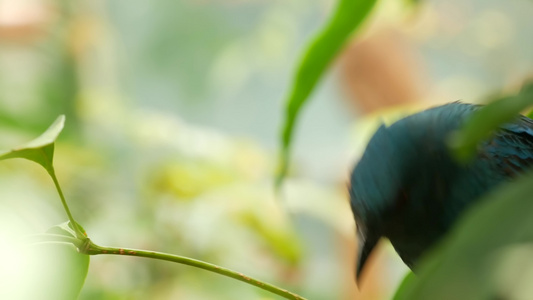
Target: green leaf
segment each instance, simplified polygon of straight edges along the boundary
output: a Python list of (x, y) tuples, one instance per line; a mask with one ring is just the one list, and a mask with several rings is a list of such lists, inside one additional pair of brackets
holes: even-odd
[(449, 143), (455, 155), (459, 161), (465, 161), (473, 157), (478, 144), (489, 136), (499, 125), (512, 120), (522, 111), (533, 104), (533, 82), (529, 82), (524, 84), (520, 92), (516, 95), (501, 97), (474, 113), (470, 119), (465, 124), (462, 129), (451, 136)]
[(533, 119), (533, 110), (531, 110), (526, 116), (531, 119)]
[[(77, 224), (74, 219), (69, 209), (56, 176), (53, 164), (54, 149), (55, 141), (62, 130), (64, 126), (65, 119), (65, 115), (60, 115), (48, 129), (39, 137), (21, 146), (15, 148), (9, 151), (0, 152), (0, 160), (3, 160), (13, 158), (24, 158), (36, 162), (45, 168), (53, 181), (62, 202), (63, 206), (71, 224)], [(81, 239), (86, 237), (85, 232), (81, 227), (74, 230), (77, 232), (77, 238)]]
[(282, 135), (282, 149), (280, 165), (280, 169), (277, 180), (277, 185), (280, 185), (287, 172), (289, 160), (290, 145), (295, 124), (299, 113), (301, 109), (325, 71), (333, 59), (342, 48), (353, 32), (360, 27), (362, 23), (366, 18), (377, 0), (339, 0), (335, 13), (333, 15), (322, 31), (318, 33), (305, 52), (297, 69), (288, 98), (286, 100), (286, 112)]
[(54, 122), (42, 135), (26, 144), (20, 146), (8, 151), (0, 152), (0, 160), (15, 158), (24, 158), (36, 162), (45, 168), (49, 173), (53, 173), (53, 165), (54, 143), (64, 126), (65, 116), (61, 114)]
[[(10, 254), (13, 258), (16, 271), (12, 277), (8, 278), (0, 290), (0, 299), (25, 299), (66, 300), (77, 299), (88, 273), (90, 259), (88, 255), (80, 253), (78, 248), (86, 245), (87, 239), (78, 239), (75, 232), (69, 224), (69, 221), (48, 229), (46, 233), (24, 237), (24, 242), (19, 245), (12, 245), (13, 249)], [(9, 247), (10, 245), (3, 245)]]
[[(47, 230), (47, 233), (67, 236), (77, 238), (76, 232), (74, 227), (72, 223), (70, 221), (66, 221), (66, 222), (56, 225)], [(85, 237), (86, 236), (86, 232), (84, 228), (79, 224), (76, 224), (80, 231), (84, 233)]]
[(58, 299), (71, 300), (77, 298), (84, 284), (88, 271), (90, 259), (88, 255), (79, 253), (74, 245), (70, 243), (60, 242), (41, 242), (43, 243), (34, 244), (28, 252), (30, 264), (30, 270), (26, 277), (26, 291), (20, 291), (25, 295), (19, 299)]
[(413, 272), (409, 271), (404, 278), (397, 289), (395, 295), (393, 296), (393, 300), (397, 300), (401, 298), (398, 297), (402, 297), (402, 296), (406, 291), (404, 290), (409, 289), (409, 287), (414, 283), (412, 282), (416, 280), (416, 276)]
[[(396, 300), (410, 299), (527, 299), (531, 298), (533, 294), (529, 284), (533, 274), (533, 198), (533, 173), (529, 173), (516, 181), (502, 186), (472, 207), (454, 228), (440, 246), (423, 259), (417, 272), (417, 278), (406, 282), (396, 295)], [(517, 292), (529, 295), (525, 298), (516, 296)]]

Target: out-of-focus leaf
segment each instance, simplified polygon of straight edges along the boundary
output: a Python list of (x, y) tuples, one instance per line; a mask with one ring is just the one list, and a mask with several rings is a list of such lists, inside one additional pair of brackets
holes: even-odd
[(79, 253), (78, 246), (83, 245), (84, 241), (76, 238), (76, 234), (68, 221), (48, 229), (46, 233), (27, 237), (25, 242), (17, 246), (17, 250), (12, 253), (17, 264), (16, 271), (13, 277), (8, 279), (9, 287), (0, 284), (0, 299), (21, 299), (66, 300), (77, 299), (87, 276), (90, 260), (89, 255)]
[[(511, 293), (517, 289), (523, 290), (530, 285), (528, 281), (519, 281), (524, 272), (533, 272), (533, 267), (526, 271), (523, 266), (507, 259), (510, 250), (533, 244), (533, 202), (531, 198), (533, 194), (533, 174), (529, 173), (515, 182), (506, 184), (488, 196), (470, 210), (460, 221), (439, 247), (423, 259), (415, 279), (406, 281), (396, 295), (395, 300), (438, 299), (519, 299), (513, 297)], [(506, 274), (501, 274), (504, 269)]]
[(282, 149), (280, 165), (280, 169), (277, 180), (278, 186), (286, 174), (289, 162), (289, 154), (292, 135), (298, 114), (328, 66), (338, 52), (339, 52), (354, 30), (358, 29), (362, 23), (366, 18), (377, 0), (339, 0), (336, 10), (334, 14), (326, 26), (316, 36), (305, 51), (297, 69), (288, 98), (286, 100), (286, 112), (282, 135)]
[(533, 120), (533, 110), (531, 110), (527, 115), (528, 118), (532, 118)]
[(21, 291), (27, 296), (20, 299), (48, 299), (69, 300), (77, 298), (83, 286), (88, 272), (89, 264), (89, 255), (82, 254), (77, 251), (75, 246), (69, 243), (61, 242), (45, 242), (34, 245), (30, 251), (28, 251), (31, 258), (31, 269), (28, 273), (26, 291)]
[(469, 120), (465, 124), (461, 130), (450, 137), (450, 145), (455, 155), (460, 161), (464, 161), (472, 157), (475, 152), (477, 146), (480, 142), (488, 137), (497, 127), (503, 123), (510, 121), (514, 118), (522, 111), (529, 106), (533, 104), (533, 82), (529, 82), (524, 84), (521, 90), (517, 95), (501, 97), (483, 108), (475, 112)]
[(412, 282), (416, 280), (416, 276), (413, 272), (409, 271), (404, 278), (397, 289), (395, 294), (393, 298), (393, 300), (397, 300), (401, 298), (398, 298), (405, 293), (405, 289), (410, 288), (408, 287), (414, 283)]
[[(31, 277), (36, 279), (35, 285), (41, 289), (38, 294), (32, 291), (32, 295), (48, 295), (46, 299), (76, 299), (78, 296), (84, 284), (88, 271), (90, 259), (89, 255), (79, 253), (74, 244), (50, 241), (36, 244), (34, 249), (40, 262), (36, 262), (41, 268), (36, 272), (42, 272), (43, 276), (37, 276)], [(68, 237), (76, 238), (76, 233), (70, 221), (68, 221), (52, 227), (46, 233), (51, 234), (62, 235)], [(85, 232), (81, 225), (77, 224), (80, 229)]]
[(54, 122), (42, 135), (26, 144), (20, 146), (8, 151), (0, 152), (0, 160), (15, 158), (24, 158), (36, 162), (45, 168), (49, 173), (53, 173), (53, 167), (54, 143), (64, 126), (65, 116), (61, 114)]

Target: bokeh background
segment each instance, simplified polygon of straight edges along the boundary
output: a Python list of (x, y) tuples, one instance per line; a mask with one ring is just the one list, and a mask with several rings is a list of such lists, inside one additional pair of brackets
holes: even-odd
[[(302, 114), (293, 144), (293, 168), (279, 196), (273, 190), (285, 96), (302, 50), (313, 34), (324, 24), (335, 3), (330, 0), (181, 0), (131, 1), (77, 0), (0, 0), (0, 148), (7, 149), (38, 136), (59, 114), (67, 115), (66, 127), (57, 144), (55, 160), (57, 174), (75, 216), (97, 244), (158, 250), (192, 257), (228, 267), (287, 288), (311, 299), (389, 299), (406, 270), (386, 241), (382, 243), (358, 289), (354, 282), (355, 228), (348, 203), (347, 189), (349, 173), (377, 125), (422, 108), (452, 101), (479, 102), (495, 92), (516, 89), (533, 71), (533, 3), (528, 0), (469, 0), (381, 1), (358, 36), (342, 51)], [(88, 277), (79, 299), (280, 299), (257, 288), (191, 267), (133, 258), (92, 256)], [(17, 159), (0, 163), (0, 261), (0, 289), (7, 289), (14, 272), (21, 272), (24, 261), (14, 248), (21, 235), (40, 233), (66, 219), (50, 179), (39, 166)]]

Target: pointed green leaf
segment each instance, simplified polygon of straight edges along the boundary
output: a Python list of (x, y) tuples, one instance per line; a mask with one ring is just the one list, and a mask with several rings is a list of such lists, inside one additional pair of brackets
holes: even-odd
[(48, 129), (39, 137), (25, 144), (8, 151), (0, 152), (0, 160), (15, 158), (24, 158), (36, 162), (45, 168), (49, 173), (53, 171), (52, 167), (54, 151), (54, 143), (57, 137), (64, 127), (65, 115), (60, 115)]
[(450, 145), (456, 157), (461, 161), (465, 161), (472, 157), (475, 152), (477, 146), (481, 141), (485, 139), (499, 126), (504, 123), (512, 120), (522, 111), (533, 104), (533, 82), (529, 82), (524, 84), (520, 92), (515, 95), (501, 97), (474, 113), (470, 119), (466, 122), (461, 130), (450, 137)]
[(531, 173), (501, 187), (470, 209), (441, 244), (422, 260), (415, 279), (406, 281), (396, 295), (395, 300), (440, 299), (529, 299), (533, 297), (533, 290), (530, 284), (533, 274), (533, 202), (531, 198), (533, 194), (533, 174)]
[[(45, 168), (53, 181), (61, 200), (63, 206), (71, 224), (77, 224), (74, 219), (67, 204), (58, 181), (56, 177), (53, 165), (54, 147), (56, 139), (61, 132), (64, 126), (65, 119), (65, 115), (60, 115), (54, 122), (41, 136), (21, 146), (15, 148), (9, 151), (0, 152), (0, 160), (15, 158), (24, 158), (36, 162)], [(74, 229), (77, 234), (76, 236), (78, 239), (82, 239), (86, 237), (84, 230), (80, 227)]]
[(366, 18), (377, 0), (339, 0), (336, 10), (331, 18), (321, 31), (317, 34), (304, 53), (295, 75), (291, 90), (286, 101), (286, 112), (282, 135), (282, 151), (280, 164), (280, 169), (277, 182), (280, 184), (286, 174), (288, 168), (290, 145), (294, 128), (299, 112), (328, 67), (334, 58), (344, 45), (354, 31), (359, 28), (362, 23)]

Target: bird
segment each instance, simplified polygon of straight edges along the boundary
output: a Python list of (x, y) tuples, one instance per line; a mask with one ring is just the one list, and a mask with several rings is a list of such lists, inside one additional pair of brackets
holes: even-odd
[(357, 235), (359, 246), (355, 276), (358, 282), (368, 258), (381, 238), (387, 238), (405, 264), (416, 273), (416, 267), (420, 258), (443, 238), (462, 214), (489, 192), (501, 184), (508, 182), (533, 166), (533, 120), (519, 114), (511, 121), (501, 125), (486, 139), (479, 143), (471, 160), (464, 162), (458, 161), (449, 148), (450, 136), (459, 130), (472, 114), (483, 106), (459, 102), (452, 102), (405, 117), (389, 126), (381, 125), (370, 140), (361, 158), (351, 173), (349, 189), (351, 209), (357, 226)]

